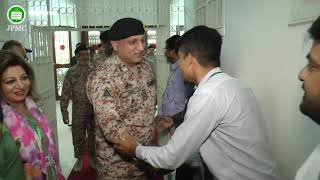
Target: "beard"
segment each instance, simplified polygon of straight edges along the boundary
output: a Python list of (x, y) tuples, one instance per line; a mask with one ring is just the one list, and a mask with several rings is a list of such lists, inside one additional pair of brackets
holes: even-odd
[[(303, 100), (300, 105), (300, 111), (305, 115), (309, 117), (315, 122), (319, 125), (320, 125), (320, 108), (319, 104), (320, 102), (314, 102), (306, 97), (306, 94), (303, 98)], [(315, 100), (317, 99), (315, 98), (314, 98)]]

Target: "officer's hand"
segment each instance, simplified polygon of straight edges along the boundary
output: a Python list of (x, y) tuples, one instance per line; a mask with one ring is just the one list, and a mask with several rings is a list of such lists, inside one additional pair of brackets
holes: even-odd
[(114, 145), (114, 147), (118, 153), (128, 156), (135, 156), (135, 150), (137, 146), (137, 142), (135, 138), (132, 136), (126, 133), (122, 135), (120, 139), (113, 140), (112, 142)]
[(163, 116), (157, 116), (155, 120), (156, 120), (157, 123), (159, 128), (168, 129), (172, 127), (174, 122), (173, 123), (173, 119), (169, 117)]
[(65, 125), (66, 123), (68, 126), (69, 122), (69, 117), (67, 116), (68, 117), (63, 117), (63, 121)]

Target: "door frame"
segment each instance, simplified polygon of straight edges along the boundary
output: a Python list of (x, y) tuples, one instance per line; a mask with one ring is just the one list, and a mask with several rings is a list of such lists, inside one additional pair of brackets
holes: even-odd
[[(61, 96), (59, 96), (57, 82), (57, 69), (62, 68), (70, 68), (71, 64), (70, 66), (70, 61), (72, 57), (72, 48), (71, 35), (71, 31), (67, 30), (66, 31), (68, 32), (69, 46), (70, 49), (69, 54), (69, 64), (56, 64), (56, 56), (55, 51), (56, 53), (55, 46), (55, 37), (54, 33), (57, 31), (53, 31), (52, 37), (53, 49), (53, 58), (54, 72), (55, 86), (55, 90), (56, 100), (60, 100)], [(63, 31), (65, 30), (60, 30)]]

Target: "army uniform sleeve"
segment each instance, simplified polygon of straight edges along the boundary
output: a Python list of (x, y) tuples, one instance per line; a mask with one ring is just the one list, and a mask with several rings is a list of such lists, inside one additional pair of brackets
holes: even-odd
[(62, 91), (61, 95), (60, 102), (62, 117), (68, 117), (68, 110), (67, 110), (69, 103), (70, 98), (71, 100), (72, 92), (72, 86), (71, 79), (72, 77), (70, 73), (70, 69), (69, 69), (66, 74), (63, 84)]
[(119, 117), (123, 117), (123, 109), (125, 105), (119, 102), (119, 92), (113, 88), (115, 88), (115, 82), (111, 80), (107, 83), (104, 81), (103, 83), (96, 79), (97, 78), (96, 74), (91, 73), (88, 79), (87, 87), (87, 91), (88, 99), (92, 102), (94, 109), (95, 114), (97, 118), (96, 117), (96, 122), (97, 128), (102, 132), (105, 139), (111, 142), (115, 139), (119, 139), (123, 133), (128, 131), (124, 122), (124, 119)]
[(92, 90), (93, 82), (93, 80), (92, 82), (94, 75), (95, 77), (95, 71), (91, 70), (91, 71), (88, 76), (86, 86), (86, 94), (88, 99), (91, 104), (92, 104), (92, 101), (91, 96), (93, 92)]

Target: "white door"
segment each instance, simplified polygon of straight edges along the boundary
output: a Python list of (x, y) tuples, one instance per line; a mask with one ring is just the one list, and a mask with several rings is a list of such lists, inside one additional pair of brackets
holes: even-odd
[(54, 80), (54, 72), (52, 46), (52, 32), (49, 28), (43, 27), (31, 26), (31, 38), (32, 50), (33, 50), (32, 54), (32, 58), (30, 59), (30, 63), (33, 68), (35, 75), (35, 90), (37, 94), (41, 97), (37, 102), (38, 106), (45, 112), (51, 122), (51, 123), (55, 130), (55, 134), (57, 138), (57, 129), (56, 108), (56, 104)]

